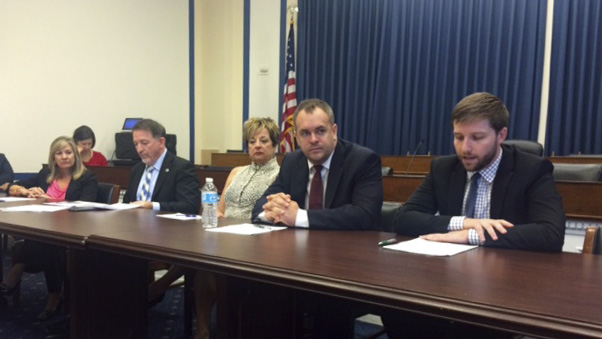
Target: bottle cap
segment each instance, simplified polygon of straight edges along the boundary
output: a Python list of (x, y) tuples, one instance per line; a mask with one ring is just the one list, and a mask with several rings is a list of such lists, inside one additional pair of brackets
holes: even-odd
[(209, 177), (206, 177), (206, 183), (213, 183), (213, 178)]

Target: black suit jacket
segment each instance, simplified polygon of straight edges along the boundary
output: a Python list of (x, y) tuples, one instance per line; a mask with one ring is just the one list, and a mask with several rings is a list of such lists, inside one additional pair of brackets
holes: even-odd
[[(518, 150), (513, 146), (502, 145), (503, 155), (493, 183), (490, 206), (490, 219), (504, 219), (514, 224), (514, 228), (508, 228), (508, 233), (493, 241), (485, 231), (486, 240), (483, 246), (543, 251), (561, 251), (564, 239), (565, 223), (565, 214), (561, 199), (552, 177), (553, 166), (549, 160), (531, 155)], [(435, 158), (431, 164), (431, 171), (417, 190), (395, 215), (395, 227), (398, 234), (410, 236), (415, 236), (432, 233), (446, 233), (451, 217), (461, 216), (463, 199), (466, 181), (466, 171), (456, 155)]]
[[(339, 139), (335, 148), (328, 175), (324, 206), (323, 210), (308, 210), (309, 225), (311, 229), (351, 230), (370, 230), (377, 229), (379, 225), (383, 196), (381, 165), (380, 157), (370, 149)], [(261, 213), (269, 195), (281, 192), (291, 195), (292, 200), (296, 201), (300, 208), (304, 208), (306, 194), (309, 177), (309, 170), (306, 157), (300, 149), (287, 155), (283, 161), (279, 174), (276, 180), (256, 203), (253, 212), (253, 220)]]
[(0, 153), (0, 185), (7, 183), (11, 183), (14, 179), (14, 173), (12, 168), (10, 164), (4, 154)]
[[(85, 201), (89, 201), (93, 202), (96, 201), (98, 184), (96, 174), (88, 170), (86, 170), (80, 178), (76, 180), (71, 180), (67, 189), (66, 196), (66, 201), (74, 201), (78, 200)], [(39, 187), (47, 192), (49, 185), (46, 181), (50, 173), (49, 169), (43, 168), (37, 175), (27, 179), (16, 182), (15, 184), (26, 188)]]
[[(194, 166), (191, 162), (176, 156), (167, 151), (153, 191), (151, 201), (160, 203), (160, 210), (190, 214), (198, 214), (200, 207), (200, 197), (199, 184)], [(128, 203), (136, 200), (137, 189), (146, 166), (142, 161), (132, 168), (128, 188), (124, 196), (123, 202)]]

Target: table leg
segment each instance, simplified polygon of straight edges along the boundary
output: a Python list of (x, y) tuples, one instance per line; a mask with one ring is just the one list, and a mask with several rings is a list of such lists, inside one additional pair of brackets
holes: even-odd
[(299, 329), (296, 298), (296, 291), (285, 287), (257, 282), (245, 279), (217, 275), (218, 304), (217, 302), (218, 318), (217, 322), (218, 330), (218, 338), (296, 338)]
[(70, 281), (71, 338), (147, 338), (147, 305), (148, 265), (146, 260), (126, 256), (87, 249), (83, 250), (70, 249), (69, 253)]

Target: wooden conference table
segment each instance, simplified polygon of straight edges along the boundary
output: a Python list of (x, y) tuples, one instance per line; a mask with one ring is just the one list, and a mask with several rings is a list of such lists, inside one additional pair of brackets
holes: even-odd
[[(386, 250), (377, 246), (376, 242), (393, 237), (389, 233), (352, 231), (342, 232), (290, 229), (261, 235), (247, 236), (205, 232), (200, 221), (181, 221), (158, 218), (154, 212), (145, 210), (120, 211), (58, 212), (48, 214), (0, 212), (0, 232), (16, 234), (70, 247), (72, 338), (145, 338), (147, 329), (146, 314), (146, 259), (156, 259), (220, 273), (220, 298), (226, 302), (219, 312), (219, 338), (242, 337), (239, 309), (231, 308), (232, 300), (227, 299), (230, 280), (246, 280), (269, 286), (277, 286), (340, 297), (370, 304), (397, 308), (536, 336), (553, 337), (602, 337), (602, 256), (559, 253), (554, 254), (480, 248), (451, 257), (429, 257)], [(232, 221), (220, 220), (221, 225)]]

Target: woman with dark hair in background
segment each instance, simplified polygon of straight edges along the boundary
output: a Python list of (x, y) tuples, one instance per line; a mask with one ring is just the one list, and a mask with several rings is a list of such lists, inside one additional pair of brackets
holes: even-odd
[(73, 139), (78, 147), (84, 166), (108, 166), (107, 160), (103, 154), (99, 152), (93, 151), (93, 146), (94, 148), (96, 142), (95, 135), (92, 129), (86, 125), (82, 125), (75, 130), (73, 135)]
[[(83, 164), (75, 142), (70, 137), (62, 136), (54, 140), (50, 147), (48, 162), (48, 168), (43, 168), (36, 176), (9, 185), (7, 192), (12, 196), (20, 196), (34, 198), (49, 198), (55, 201), (74, 200), (95, 201), (97, 193), (97, 179), (95, 174), (87, 170)], [(49, 295), (45, 309), (38, 317), (39, 320), (45, 320), (56, 314), (62, 301), (60, 295), (66, 272), (65, 247), (29, 240), (25, 240), (17, 253), (15, 262), (0, 285), (0, 293), (10, 296), (20, 284), (22, 273), (44, 271)]]

